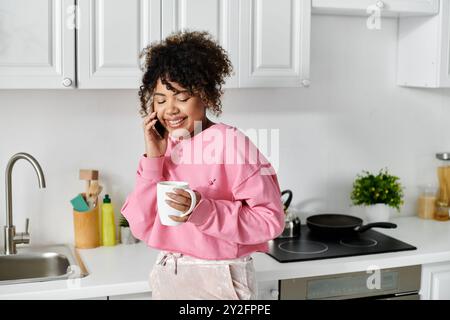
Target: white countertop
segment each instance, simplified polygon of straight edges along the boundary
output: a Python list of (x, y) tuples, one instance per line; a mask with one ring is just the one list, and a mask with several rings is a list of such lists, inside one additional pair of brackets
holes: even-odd
[[(331, 259), (298, 262), (280, 263), (265, 253), (254, 253), (253, 255), (258, 281), (264, 281), (293, 278), (316, 276), (331, 274), (364, 271), (370, 266), (375, 265), (381, 268), (398, 267), (419, 264), (425, 264), (450, 261), (450, 222), (441, 222), (430, 220), (423, 220), (416, 217), (404, 217), (391, 220), (398, 225), (398, 229), (376, 229), (381, 232), (415, 246), (418, 250)], [(8, 285), (0, 285), (0, 299), (79, 299), (149, 292), (148, 276), (159, 251), (148, 247), (143, 242), (133, 245), (119, 245), (112, 247), (101, 247), (93, 249), (78, 250), (83, 261), (90, 275), (80, 279), (78, 288), (69, 288), (68, 281), (64, 280)]]

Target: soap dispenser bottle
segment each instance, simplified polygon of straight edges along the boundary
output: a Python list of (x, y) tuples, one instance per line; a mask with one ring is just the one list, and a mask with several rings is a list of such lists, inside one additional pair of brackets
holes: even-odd
[(114, 209), (108, 194), (104, 196), (102, 207), (101, 205), (102, 217), (102, 244), (105, 246), (114, 246), (116, 243), (115, 230)]

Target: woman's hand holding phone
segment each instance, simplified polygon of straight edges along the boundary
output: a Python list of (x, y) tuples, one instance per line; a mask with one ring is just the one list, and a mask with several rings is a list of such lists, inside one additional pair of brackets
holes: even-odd
[(159, 121), (156, 114), (156, 110), (146, 116), (143, 123), (145, 142), (146, 151), (147, 157), (159, 157), (165, 154), (167, 147), (168, 130), (164, 130), (163, 136), (161, 136), (155, 128), (155, 124)]

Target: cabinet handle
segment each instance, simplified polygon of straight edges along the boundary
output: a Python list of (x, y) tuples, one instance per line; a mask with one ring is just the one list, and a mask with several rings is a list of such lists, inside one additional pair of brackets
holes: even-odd
[(270, 293), (273, 298), (278, 298), (279, 294), (279, 291), (276, 289), (272, 289), (271, 288)]
[(69, 78), (64, 78), (62, 82), (62, 85), (65, 87), (70, 87), (72, 84), (72, 80)]
[(383, 9), (385, 5), (383, 1), (377, 1), (376, 4), (377, 7), (381, 9)]
[(301, 81), (302, 85), (302, 86), (307, 87), (311, 86), (310, 85), (310, 80), (306, 79), (305, 79)]

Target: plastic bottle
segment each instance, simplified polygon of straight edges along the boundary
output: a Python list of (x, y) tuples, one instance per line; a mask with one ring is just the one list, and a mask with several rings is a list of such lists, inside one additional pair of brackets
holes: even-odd
[(101, 207), (102, 215), (102, 244), (105, 246), (113, 246), (116, 244), (115, 229), (114, 213), (114, 209), (108, 194), (106, 194), (103, 200), (103, 203)]

